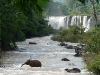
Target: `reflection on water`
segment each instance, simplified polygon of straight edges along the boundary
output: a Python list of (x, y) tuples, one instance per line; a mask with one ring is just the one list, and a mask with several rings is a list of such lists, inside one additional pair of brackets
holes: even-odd
[[(2, 58), (3, 64), (1, 65), (5, 66), (4, 68), (0, 68), (0, 75), (94, 75), (91, 73), (87, 72), (85, 67), (86, 67), (85, 63), (84, 63), (82, 58), (80, 57), (75, 57), (73, 56), (75, 53), (74, 49), (67, 49), (64, 47), (58, 46), (59, 42), (50, 40), (50, 36), (45, 36), (47, 37), (35, 38), (27, 39), (26, 41), (22, 42), (17, 42), (17, 44), (20, 49), (15, 51), (9, 51), (4, 53), (3, 60)], [(36, 68), (37, 67), (31, 67), (27, 65), (24, 65), (22, 68), (21, 66), (27, 59), (31, 59), (29, 58), (33, 59), (37, 59), (41, 61), (42, 65), (41, 69), (40, 67)], [(69, 73), (64, 70), (65, 69), (67, 68), (77, 68), (81, 69), (81, 73)], [(61, 61), (62, 58), (67, 58), (71, 61)], [(38, 43), (36, 45), (30, 44), (28, 43), (30, 42), (34, 42)]]

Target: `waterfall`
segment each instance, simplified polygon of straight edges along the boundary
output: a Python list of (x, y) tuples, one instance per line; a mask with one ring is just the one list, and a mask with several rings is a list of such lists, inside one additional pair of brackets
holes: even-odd
[(61, 16), (60, 18), (59, 16), (57, 17), (51, 16), (53, 17), (49, 17), (49, 19), (47, 20), (49, 20), (48, 24), (50, 25), (55, 29), (59, 29), (60, 27), (64, 27), (65, 25), (65, 19), (64, 21), (65, 17)]
[(49, 20), (48, 24), (52, 26), (54, 29), (60, 29), (58, 28), (63, 27), (67, 29), (68, 29), (68, 25), (78, 25), (76, 26), (83, 25), (81, 26), (85, 27), (85, 31), (87, 31), (92, 28), (94, 27), (95, 23), (94, 19), (90, 16), (51, 16), (47, 19)]

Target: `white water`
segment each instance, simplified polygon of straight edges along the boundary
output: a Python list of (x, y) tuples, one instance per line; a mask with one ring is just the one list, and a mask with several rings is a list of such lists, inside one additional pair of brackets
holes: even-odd
[(77, 26), (82, 25), (84, 28), (85, 26), (85, 31), (87, 31), (94, 27), (95, 23), (94, 19), (92, 17), (88, 16), (52, 16), (48, 18), (49, 22), (47, 23), (50, 25), (55, 29), (60, 29), (58, 28), (63, 27), (67, 29), (68, 29), (68, 26), (71, 25), (79, 25)]
[[(47, 37), (36, 38), (28, 39), (24, 42), (18, 42), (17, 44), (20, 49), (21, 50), (15, 51), (9, 51), (5, 52), (5, 55), (3, 57), (3, 64), (1, 65), (5, 66), (4, 68), (0, 68), (0, 75), (93, 75), (93, 74), (86, 71), (86, 64), (84, 63), (82, 58), (80, 57), (75, 57), (73, 56), (75, 53), (74, 49), (68, 49), (64, 48), (66, 47), (58, 46), (59, 42), (50, 40), (50, 37), (52, 36), (45, 36)], [(22, 68), (21, 66), (28, 58), (29, 60), (31, 55), (32, 59), (37, 59), (41, 61), (42, 65), (43, 66), (39, 68), (35, 67), (31, 67), (27, 65), (24, 65)], [(81, 73), (69, 73), (64, 70), (67, 68), (77, 68), (81, 69)], [(61, 61), (62, 57), (63, 59), (64, 57), (69, 59), (71, 61)], [(36, 45), (30, 44), (29, 45), (30, 40), (32, 43), (32, 41), (37, 43)], [(69, 44), (73, 44), (74, 46), (74, 43), (67, 43)]]

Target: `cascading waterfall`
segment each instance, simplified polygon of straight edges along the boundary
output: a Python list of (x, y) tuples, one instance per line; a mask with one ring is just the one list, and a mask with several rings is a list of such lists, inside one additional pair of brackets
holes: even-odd
[(48, 24), (50, 25), (55, 29), (59, 29), (59, 28), (64, 26), (65, 22), (64, 19), (66, 18), (62, 16), (61, 17), (57, 16), (59, 17), (50, 17), (48, 18), (49, 22)]
[(92, 28), (94, 28), (92, 27), (96, 24), (95, 23), (94, 19), (90, 16), (52, 16), (48, 18), (49, 22), (47, 23), (50, 25), (55, 29), (59, 29), (61, 27), (68, 28), (68, 25), (79, 25), (77, 26), (82, 25), (84, 28), (85, 26), (85, 31), (87, 31), (91, 29)]

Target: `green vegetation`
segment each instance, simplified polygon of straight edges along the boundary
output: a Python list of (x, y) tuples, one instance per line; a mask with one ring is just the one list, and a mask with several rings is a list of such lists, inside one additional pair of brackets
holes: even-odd
[(46, 18), (42, 16), (42, 12), (44, 8), (44, 7), (49, 0), (33, 0), (35, 1), (31, 0), (1, 0), (0, 3), (0, 8), (1, 6), (0, 11), (0, 49), (5, 50), (11, 50), (17, 48), (16, 43), (14, 42), (19, 41), (23, 41), (27, 38), (30, 38), (36, 36), (43, 36), (47, 35), (52, 34), (54, 30), (50, 25), (48, 27), (48, 21), (44, 19)]
[(67, 29), (61, 28), (60, 27), (59, 32), (56, 36), (55, 34), (51, 39), (53, 40), (62, 41), (66, 41), (69, 42), (67, 41), (72, 42), (78, 42), (79, 40), (79, 39), (83, 38), (84, 33), (84, 29), (86, 28), (84, 28), (80, 25), (81, 26), (73, 25), (69, 25), (69, 28)]
[(54, 2), (53, 0), (49, 0), (51, 1), (49, 2), (47, 7), (44, 11), (45, 15), (48, 16), (57, 16), (68, 15), (68, 13), (66, 12), (68, 8), (64, 5), (63, 4), (58, 2)]
[(87, 37), (92, 37), (86, 40), (89, 40), (85, 43), (87, 43), (86, 50), (90, 53), (83, 55), (83, 56), (85, 60), (86, 64), (87, 62), (87, 67), (89, 71), (92, 71), (95, 75), (99, 75), (100, 73), (100, 38), (99, 40), (100, 36), (100, 28), (95, 28), (91, 31), (90, 32), (91, 35)]
[[(100, 4), (98, 4), (98, 1), (100, 0), (64, 0), (61, 2), (56, 2), (58, 1), (54, 2), (53, 0), (50, 0), (49, 4), (48, 5), (47, 9), (45, 9), (44, 14), (47, 16), (61, 16), (72, 15), (76, 15), (74, 16), (78, 15), (82, 15), (83, 17), (83, 15), (94, 16), (95, 18), (95, 14), (96, 15), (100, 15)], [(96, 17), (100, 18), (98, 16)], [(95, 2), (90, 2), (93, 1)]]

